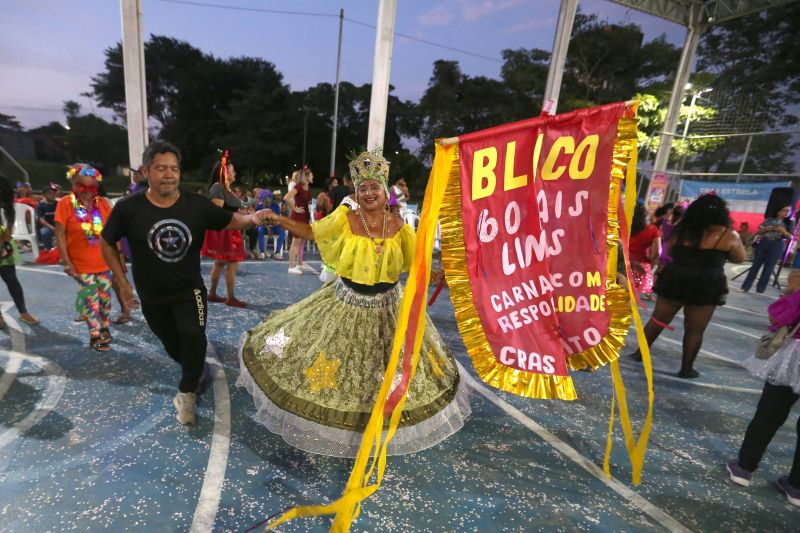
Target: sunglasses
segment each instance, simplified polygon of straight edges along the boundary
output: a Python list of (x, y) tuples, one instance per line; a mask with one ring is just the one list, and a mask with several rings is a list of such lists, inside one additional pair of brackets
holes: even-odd
[(76, 193), (92, 193), (96, 194), (99, 190), (99, 187), (96, 185), (89, 185), (77, 184), (74, 189)]

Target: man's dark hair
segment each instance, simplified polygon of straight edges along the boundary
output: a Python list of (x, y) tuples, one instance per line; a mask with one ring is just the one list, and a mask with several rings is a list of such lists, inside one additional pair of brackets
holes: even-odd
[(151, 165), (157, 154), (162, 154), (171, 153), (175, 155), (180, 165), (181, 159), (181, 153), (175, 146), (168, 142), (159, 140), (157, 140), (150, 143), (143, 152), (142, 160), (142, 164), (149, 167)]

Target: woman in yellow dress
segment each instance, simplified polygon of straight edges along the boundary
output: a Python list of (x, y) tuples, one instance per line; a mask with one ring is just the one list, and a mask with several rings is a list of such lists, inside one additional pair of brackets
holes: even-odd
[[(390, 355), (402, 294), (399, 276), (410, 268), (416, 239), (413, 230), (388, 209), (388, 189), (389, 164), (378, 151), (364, 152), (350, 163), (358, 207), (354, 211), (344, 204), (328, 216), (310, 225), (271, 213), (267, 215), (267, 224), (281, 226), (303, 239), (315, 240), (325, 263), (334, 267), (338, 277), (305, 299), (272, 315), (246, 334), (240, 350), (240, 384), (250, 392), (256, 405), (255, 419), (293, 446), (309, 452), (340, 457), (354, 457), (379, 391)], [(411, 453), (433, 446), (459, 430), (470, 412), (465, 385), (461, 382), (455, 361), (428, 316), (418, 369), (412, 380), (397, 433), (389, 444), (388, 453), (394, 455)], [(401, 368), (396, 369), (395, 384), (399, 383)]]

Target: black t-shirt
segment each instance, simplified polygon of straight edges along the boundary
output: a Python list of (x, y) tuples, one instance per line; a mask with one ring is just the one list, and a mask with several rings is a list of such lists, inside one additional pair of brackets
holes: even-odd
[(332, 188), (329, 192), (329, 197), (331, 198), (332, 204), (334, 210), (339, 207), (344, 198), (345, 198), (354, 192), (351, 188), (346, 186), (342, 184)]
[(221, 230), (230, 223), (233, 213), (216, 206), (206, 197), (181, 190), (179, 199), (169, 208), (157, 207), (148, 200), (144, 191), (127, 196), (116, 203), (102, 231), (102, 236), (108, 243), (113, 245), (122, 238), (127, 237), (132, 256), (133, 277), (139, 296), (146, 301), (176, 295), (187, 288), (203, 285), (200, 267), (200, 253), (207, 229)]

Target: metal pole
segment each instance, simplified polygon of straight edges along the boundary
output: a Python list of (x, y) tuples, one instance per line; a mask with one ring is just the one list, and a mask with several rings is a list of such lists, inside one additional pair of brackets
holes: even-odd
[(388, 101), (391, 63), (397, 0), (379, 0), (373, 68), (367, 149), (372, 150), (383, 146), (384, 141)]
[(29, 174), (23, 166), (9, 153), (0, 145), (0, 152), (16, 167), (22, 172), (25, 182), (30, 183)]
[(559, 97), (565, 63), (570, 39), (578, 4), (577, 0), (562, 0), (559, 13), (551, 58), (542, 105), (546, 106), (548, 101), (552, 101), (552, 105), (548, 110), (550, 114), (555, 114)]
[(120, 0), (122, 32), (123, 64), (130, 168), (139, 168), (144, 149), (148, 142), (146, 88), (141, 0)]
[(751, 146), (753, 135), (751, 134), (748, 138), (745, 150), (742, 161), (740, 165), (736, 180), (735, 179), (736, 183), (739, 183), (748, 157)]
[(301, 173), (304, 173), (306, 162), (306, 148), (307, 130), (307, 126), (308, 110), (305, 110), (304, 116), (303, 129), (303, 139), (301, 161)]
[(687, 33), (675, 78), (658, 151), (654, 163), (652, 175), (661, 174), (666, 171), (672, 144), (672, 135), (676, 130), (681, 106), (683, 101), (685, 87), (688, 80), (700, 35), (706, 27), (699, 24), (700, 10), (696, 5), (692, 4), (690, 18), (692, 22), (688, 27)]
[(340, 83), (340, 71), (342, 44), (343, 24), (343, 18), (344, 10), (340, 8), (340, 13), (337, 60), (335, 93), (334, 102), (334, 108), (332, 130), (331, 152), (329, 176), (335, 176), (336, 149), (337, 139), (338, 117), (338, 107)]

